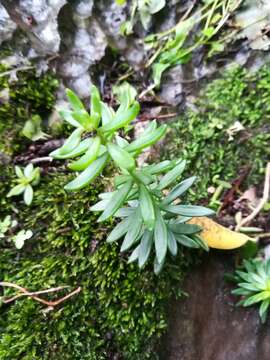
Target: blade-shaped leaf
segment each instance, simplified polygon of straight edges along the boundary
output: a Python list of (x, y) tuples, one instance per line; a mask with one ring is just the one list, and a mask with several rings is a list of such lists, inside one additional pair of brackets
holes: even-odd
[(74, 110), (74, 111), (78, 111), (85, 110), (83, 103), (81, 101), (77, 95), (70, 89), (66, 89), (66, 94), (71, 105)]
[(32, 163), (30, 163), (25, 167), (24, 171), (24, 175), (26, 178), (30, 178), (31, 177), (34, 170), (34, 167)]
[(175, 238), (178, 243), (187, 247), (194, 248), (198, 248), (200, 247), (194, 240), (187, 236), (182, 234), (178, 234), (174, 233)]
[(125, 148), (128, 152), (139, 151), (154, 144), (161, 139), (164, 135), (166, 131), (167, 127), (166, 125), (163, 125), (151, 133), (144, 135), (144, 134), (130, 144)]
[(162, 270), (163, 267), (165, 262), (165, 258), (160, 264), (158, 261), (157, 256), (154, 261), (154, 271), (155, 275), (159, 275)]
[(74, 120), (73, 114), (74, 113), (68, 110), (58, 110), (59, 114), (63, 117), (63, 119), (71, 125), (77, 128), (81, 128), (81, 126), (80, 122), (78, 122), (75, 118)]
[(130, 226), (128, 231), (126, 234), (120, 250), (122, 252), (128, 250), (137, 240), (142, 228), (142, 219), (140, 211), (140, 209), (137, 209), (136, 213), (135, 213), (130, 222)]
[(161, 190), (167, 187), (177, 180), (184, 170), (185, 168), (186, 162), (187, 161), (183, 160), (165, 175), (164, 175), (160, 181), (158, 188), (160, 190)]
[(193, 217), (197, 217), (214, 215), (215, 213), (214, 211), (205, 207), (192, 205), (169, 205), (165, 206), (162, 206), (162, 209), (166, 211), (174, 214), (178, 214), (184, 216)]
[(140, 243), (139, 252), (139, 258), (138, 260), (139, 268), (141, 268), (144, 266), (148, 259), (150, 254), (153, 242), (153, 232), (148, 230), (145, 230)]
[(111, 143), (109, 143), (107, 147), (110, 155), (117, 165), (122, 168), (129, 170), (131, 170), (135, 168), (135, 161), (133, 157), (127, 152), (123, 149), (118, 146), (118, 145)]
[(158, 174), (169, 171), (170, 170), (175, 167), (175, 161), (172, 161), (167, 160), (163, 161), (158, 164), (151, 165), (147, 166), (144, 168), (142, 168), (148, 172), (153, 175)]
[(126, 199), (131, 189), (133, 184), (132, 180), (131, 180), (126, 183), (120, 188), (115, 193), (110, 200), (107, 207), (100, 217), (99, 216), (98, 222), (101, 222), (109, 218), (113, 215), (114, 215), (117, 210), (122, 206)]
[(103, 126), (110, 123), (114, 119), (115, 115), (115, 114), (114, 110), (105, 103), (101, 102), (101, 106), (102, 124)]
[(198, 235), (195, 234), (190, 236), (200, 247), (206, 251), (209, 251), (209, 248), (207, 243)]
[(139, 246), (141, 245), (138, 245), (133, 251), (128, 260), (128, 264), (129, 264), (136, 261), (138, 259), (139, 253)]
[(145, 226), (150, 230), (153, 230), (155, 223), (155, 211), (153, 202), (152, 198), (150, 194), (145, 186), (141, 184), (139, 188), (139, 200), (141, 211), (141, 212)]
[(154, 233), (155, 248), (157, 260), (160, 264), (163, 262), (166, 256), (167, 250), (167, 241), (168, 243), (167, 236), (167, 228), (165, 223), (159, 211), (156, 211), (156, 220), (155, 224)]
[(106, 208), (110, 200), (111, 199), (105, 199), (103, 200), (102, 200), (98, 202), (92, 206), (91, 205), (90, 210), (95, 212), (104, 211)]
[(199, 226), (197, 225), (182, 223), (178, 223), (180, 224), (169, 224), (169, 227), (171, 231), (175, 233), (188, 235), (197, 233), (201, 231), (203, 229)]
[(91, 103), (90, 107), (91, 111), (91, 117), (93, 121), (94, 125), (94, 128), (97, 129), (99, 122), (101, 118), (102, 109), (101, 104), (100, 95), (98, 90), (96, 86), (92, 85), (91, 90)]
[(57, 149), (50, 153), (50, 156), (57, 159), (61, 159), (74, 158), (81, 155), (87, 151), (87, 150), (91, 145), (93, 141), (93, 139), (92, 138), (88, 138), (80, 142), (80, 144), (72, 151), (68, 153), (63, 155), (60, 150), (62, 148)]
[(116, 225), (115, 227), (109, 235), (106, 241), (110, 243), (115, 241), (119, 239), (125, 235), (129, 229), (130, 227), (130, 218), (126, 218)]
[(33, 197), (33, 189), (31, 185), (27, 185), (24, 192), (24, 201), (26, 205), (30, 205), (32, 203)]
[(59, 153), (63, 155), (65, 155), (73, 151), (79, 144), (81, 140), (81, 136), (83, 131), (84, 130), (80, 128), (75, 130), (74, 130), (72, 134), (70, 136), (65, 142), (63, 146), (59, 149)]
[(108, 132), (112, 132), (123, 127), (127, 126), (130, 122), (134, 120), (138, 114), (140, 109), (139, 103), (135, 102), (130, 108), (125, 111), (122, 112), (117, 114), (111, 122), (101, 127), (100, 130), (104, 133)]
[(65, 186), (65, 190), (69, 191), (73, 191), (81, 189), (86, 186), (98, 176), (101, 172), (106, 164), (106, 163), (108, 159), (108, 153), (105, 153), (96, 160), (87, 168), (76, 178)]
[(15, 172), (18, 178), (24, 178), (24, 174), (22, 170), (19, 166), (15, 166)]
[(68, 167), (72, 170), (77, 171), (81, 171), (87, 168), (97, 157), (99, 153), (101, 142), (100, 138), (99, 137), (95, 137), (89, 148), (85, 154), (78, 160), (68, 165)]
[(190, 188), (196, 179), (196, 177), (194, 176), (187, 179), (186, 179), (172, 189), (172, 190), (166, 197), (162, 202), (163, 205), (165, 205), (169, 204), (176, 199), (181, 196), (184, 192)]
[(168, 228), (168, 248), (170, 252), (173, 256), (176, 256), (177, 254), (177, 243), (174, 235)]
[(21, 184), (19, 184), (17, 185), (11, 189), (7, 195), (7, 197), (16, 196), (22, 194), (25, 189), (25, 185)]

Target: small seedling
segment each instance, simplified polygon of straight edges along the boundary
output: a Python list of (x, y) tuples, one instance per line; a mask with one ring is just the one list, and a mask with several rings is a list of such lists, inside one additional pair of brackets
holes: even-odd
[(266, 261), (259, 259), (252, 259), (250, 260), (244, 260), (242, 269), (236, 270), (233, 278), (237, 283), (237, 289), (235, 289), (231, 292), (235, 295), (241, 296), (242, 298), (237, 305), (246, 307), (251, 306), (255, 304), (260, 304), (259, 310), (259, 314), (262, 322), (265, 322), (267, 317), (268, 309), (270, 305), (270, 258)]
[(16, 196), (23, 194), (24, 201), (26, 205), (30, 205), (32, 203), (33, 197), (33, 187), (31, 186), (34, 186), (38, 184), (40, 179), (40, 170), (38, 167), (34, 168), (33, 164), (30, 163), (25, 167), (23, 171), (22, 170), (19, 166), (15, 166), (15, 171), (18, 178), (16, 181), (19, 183), (8, 192), (7, 197)]

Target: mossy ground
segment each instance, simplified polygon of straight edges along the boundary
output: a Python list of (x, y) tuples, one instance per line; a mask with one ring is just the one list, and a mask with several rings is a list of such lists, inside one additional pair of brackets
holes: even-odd
[[(43, 172), (40, 185), (34, 189), (34, 201), (30, 207), (25, 206), (20, 197), (7, 199), (6, 195), (12, 185), (15, 176), (13, 167), (4, 165), (0, 170), (0, 220), (8, 215), (17, 220), (19, 225), (14, 231), (22, 229), (31, 229), (34, 234), (21, 250), (16, 250), (12, 242), (1, 239), (0, 266), (0, 279), (20, 285), (34, 291), (65, 285), (70, 285), (70, 291), (81, 285), (81, 292), (47, 313), (43, 314), (44, 306), (31, 299), (21, 299), (9, 305), (2, 304), (0, 322), (0, 359), (10, 360), (19, 359), (23, 360), (70, 359), (86, 360), (155, 358), (155, 343), (166, 328), (166, 302), (172, 294), (181, 295), (180, 281), (190, 261), (190, 255), (181, 254), (169, 265), (160, 277), (155, 277), (151, 266), (140, 271), (135, 265), (127, 265), (127, 255), (119, 255), (118, 245), (106, 244), (105, 239), (112, 226), (111, 223), (98, 225), (94, 214), (89, 211), (90, 206), (97, 201), (97, 194), (103, 190), (102, 182), (76, 194), (68, 194), (62, 189), (72, 175), (63, 172), (62, 168), (55, 172), (52, 167)], [(0, 113), (1, 121), (0, 133), (5, 140), (1, 149), (12, 156), (27, 149), (30, 142), (21, 135), (24, 122), (32, 115), (46, 115), (53, 105), (56, 82), (52, 76), (46, 76), (39, 80), (32, 74), (22, 74), (17, 84), (9, 85), (4, 77), (2, 88), (10, 86), (10, 102), (3, 107)], [(10, 289), (5, 289), (5, 294), (9, 295), (13, 293)], [(63, 292), (54, 296), (64, 296)]]
[[(245, 70), (237, 67), (225, 73), (223, 77), (212, 82), (207, 88), (203, 90), (201, 95), (195, 103), (196, 110), (190, 110), (170, 125), (171, 130), (164, 148), (163, 157), (169, 157), (182, 156), (188, 160), (188, 165), (186, 170), (189, 175), (197, 175), (198, 179), (195, 187), (195, 191), (190, 198), (194, 200), (204, 199), (208, 196), (207, 191), (208, 187), (215, 184), (214, 179), (231, 181), (237, 178), (245, 167), (249, 169), (249, 174), (246, 178), (246, 186), (257, 184), (262, 180), (266, 164), (270, 156), (270, 71), (268, 66), (255, 73), (249, 73)], [(244, 130), (236, 132), (231, 140), (227, 131), (238, 121), (244, 126)]]
[[(5, 197), (14, 176), (12, 167), (1, 167), (0, 220), (9, 213), (19, 221), (19, 228), (31, 229), (35, 235), (27, 242), (22, 250), (16, 250), (13, 244), (1, 239), (0, 266), (0, 278), (23, 286), (33, 291), (68, 284), (71, 290), (81, 285), (81, 292), (46, 314), (42, 312), (43, 306), (31, 299), (21, 299), (9, 305), (2, 304), (0, 322), (0, 360), (36, 360), (59, 359), (98, 360), (115, 358), (129, 360), (155, 358), (154, 345), (166, 327), (166, 303), (172, 294), (181, 295), (180, 280), (190, 263), (190, 256), (183, 253), (170, 261), (159, 277), (153, 276), (152, 268), (147, 267), (141, 271), (134, 265), (127, 265), (126, 255), (119, 255), (118, 245), (105, 244), (105, 239), (111, 227), (110, 223), (97, 225), (96, 216), (88, 209), (96, 201), (98, 192), (104, 187), (101, 183), (75, 194), (67, 194), (62, 188), (71, 176), (60, 170), (55, 172), (47, 170), (35, 192), (33, 204), (28, 209), (19, 198), (9, 199)], [(207, 188), (212, 185), (214, 175), (227, 181), (236, 178), (243, 166), (251, 166), (249, 182), (254, 183), (260, 180), (263, 174), (266, 159), (269, 159), (270, 71), (266, 68), (251, 76), (243, 70), (236, 69), (210, 85), (197, 102), (197, 111), (190, 111), (172, 125), (166, 148), (162, 156), (170, 157), (183, 156), (188, 159), (188, 175), (199, 175), (196, 192), (190, 194), (190, 199), (201, 200), (207, 196)], [(5, 151), (9, 147), (10, 154), (22, 149), (25, 140), (9, 135), (18, 112), (13, 109), (17, 96), (22, 107), (29, 101), (34, 109), (22, 117), (15, 132), (19, 134), (25, 120), (30, 115), (44, 111), (43, 104), (38, 109), (35, 104), (36, 95), (32, 98), (25, 93), (26, 89), (35, 94), (35, 90), (41, 83), (34, 81), (29, 88), (27, 82), (10, 104), (10, 114), (0, 111), (1, 120), (10, 115), (5, 125), (1, 122), (0, 132), (5, 140)], [(52, 107), (55, 84), (53, 78), (47, 94), (39, 86), (37, 92), (44, 93), (42, 103), (49, 98), (47, 112)], [(245, 130), (234, 135), (231, 142), (226, 131), (236, 120), (241, 122)]]

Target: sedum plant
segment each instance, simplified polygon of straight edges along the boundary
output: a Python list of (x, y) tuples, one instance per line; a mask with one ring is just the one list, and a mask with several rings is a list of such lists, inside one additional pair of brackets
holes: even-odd
[(137, 92), (126, 82), (118, 92), (118, 99), (120, 103), (116, 111), (101, 101), (99, 93), (96, 87), (92, 85), (91, 94), (90, 114), (80, 100), (71, 90), (67, 89), (67, 96), (71, 106), (71, 110), (60, 110), (60, 113), (67, 122), (75, 128), (62, 147), (52, 152), (51, 156), (57, 159), (68, 159), (72, 161), (67, 166), (76, 173), (76, 177), (64, 187), (68, 191), (74, 191), (82, 189), (90, 183), (101, 173), (105, 166), (112, 162), (119, 171), (119, 175), (114, 178), (115, 191), (99, 194), (100, 201), (91, 207), (91, 211), (102, 212), (97, 221), (102, 222), (113, 217), (121, 219), (107, 238), (107, 242), (122, 240), (121, 251), (133, 250), (129, 258), (129, 262), (137, 261), (141, 269), (149, 259), (152, 249), (155, 254), (154, 267), (155, 273), (159, 273), (164, 263), (168, 251), (175, 257), (179, 243), (187, 247), (209, 249), (199, 235), (201, 227), (187, 223), (192, 217), (212, 215), (213, 211), (201, 206), (185, 205), (179, 202), (180, 196), (186, 192), (195, 181), (195, 176), (179, 181), (185, 167), (185, 161), (180, 159), (171, 161), (167, 160), (155, 164), (137, 167), (137, 158), (144, 149), (154, 144), (164, 136), (166, 131), (166, 125), (158, 126), (156, 121), (151, 122), (140, 137), (130, 142), (122, 136), (131, 129), (131, 124), (136, 118), (141, 108), (135, 98)]
[(259, 309), (259, 313), (262, 323), (266, 321), (268, 309), (270, 305), (270, 259), (265, 261), (258, 259), (252, 259), (250, 260), (244, 260), (243, 265), (243, 269), (239, 270), (236, 270), (233, 278), (237, 283), (237, 288), (232, 291), (233, 294), (243, 297), (237, 304), (245, 307), (250, 306), (256, 304), (260, 305)]
[(33, 197), (33, 187), (31, 186), (34, 186), (38, 184), (40, 179), (40, 170), (38, 167), (34, 168), (33, 164), (29, 163), (23, 170), (18, 166), (15, 166), (15, 171), (18, 179), (17, 180), (17, 185), (11, 189), (7, 195), (7, 197), (16, 196), (23, 194), (24, 201), (26, 205), (30, 205), (32, 203)]

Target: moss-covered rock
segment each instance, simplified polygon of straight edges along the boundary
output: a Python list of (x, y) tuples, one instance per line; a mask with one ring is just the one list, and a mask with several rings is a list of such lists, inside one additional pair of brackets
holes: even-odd
[[(270, 71), (268, 66), (255, 73), (248, 73), (245, 69), (236, 68), (225, 73), (223, 77), (212, 82), (207, 88), (202, 91), (201, 95), (195, 103), (196, 110), (190, 110), (175, 122), (171, 124), (171, 130), (163, 155), (165, 157), (184, 156), (188, 161), (187, 174), (198, 176), (196, 193), (192, 196), (193, 200), (206, 198), (208, 187), (213, 184), (213, 178), (230, 181), (238, 177), (243, 168), (249, 168), (249, 174), (246, 185), (253, 184), (261, 180), (267, 159), (269, 160), (270, 150), (269, 144), (270, 138)], [(230, 135), (230, 129), (238, 121), (245, 129)]]
[[(18, 72), (17, 73), (18, 80), (13, 82), (8, 81), (10, 75), (0, 76), (0, 92), (6, 90), (10, 101), (1, 104), (0, 109), (0, 132), (1, 136), (0, 151), (12, 154), (21, 150), (27, 139), (22, 136), (21, 132), (26, 121), (30, 119), (33, 115), (38, 115), (45, 119), (49, 114), (55, 102), (55, 91), (58, 86), (58, 82), (52, 74), (45, 74), (39, 77), (32, 71)], [(0, 74), (6, 73), (10, 70), (5, 66), (0, 64)]]
[[(67, 194), (62, 188), (70, 176), (63, 173), (53, 173), (43, 176), (39, 187), (35, 192), (33, 204), (28, 209), (19, 198), (13, 199), (13, 204), (5, 198), (10, 182), (10, 171), (2, 170), (1, 175), (7, 185), (0, 190), (0, 219), (8, 213), (18, 220), (20, 227), (34, 231), (33, 239), (27, 240), (23, 250), (16, 250), (13, 244), (1, 240), (0, 263), (0, 278), (20, 285), (34, 291), (68, 284), (71, 290), (81, 286), (82, 291), (46, 314), (42, 312), (43, 306), (31, 299), (20, 299), (10, 305), (2, 305), (0, 321), (0, 358), (7, 360), (21, 359), (25, 360), (68, 359), (108, 359), (117, 354), (125, 359), (141, 359), (154, 358), (154, 345), (166, 326), (166, 301), (173, 292), (180, 294), (179, 281), (189, 260), (182, 255), (169, 265), (160, 277), (153, 276), (152, 268), (146, 268), (140, 272), (136, 265), (128, 265), (126, 256), (119, 254), (119, 246), (105, 243), (105, 238), (112, 225), (108, 224), (97, 225), (96, 215), (89, 211), (90, 205), (94, 203), (102, 184), (74, 194)], [(6, 290), (6, 294), (11, 294), (12, 290)], [(64, 293), (53, 295), (60, 297)], [(18, 211), (14, 213), (14, 205)]]

